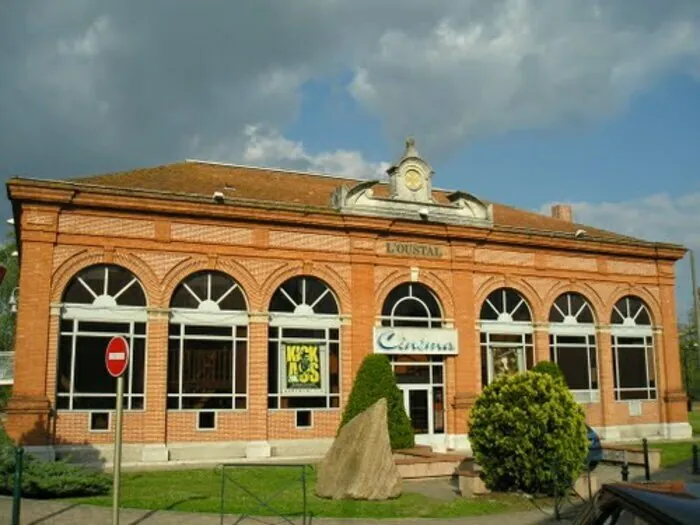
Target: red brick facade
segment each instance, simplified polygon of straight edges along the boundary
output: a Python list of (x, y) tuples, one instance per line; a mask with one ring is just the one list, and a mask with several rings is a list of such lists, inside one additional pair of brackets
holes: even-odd
[[(680, 247), (648, 247), (627, 243), (610, 243), (404, 221), (285, 210), (221, 206), (211, 202), (163, 201), (156, 196), (120, 195), (15, 181), (8, 185), (19, 221), (21, 270), (13, 398), (8, 409), (7, 428), (12, 437), (28, 445), (111, 443), (112, 433), (88, 432), (88, 412), (56, 410), (56, 372), (60, 303), (67, 281), (83, 268), (102, 263), (118, 265), (131, 271), (142, 283), (148, 302), (146, 390), (145, 409), (125, 412), (124, 443), (147, 444), (305, 439), (334, 436), (354, 375), (364, 355), (372, 351), (373, 332), (385, 298), (396, 285), (413, 280), (428, 285), (438, 297), (447, 320), (459, 333), (459, 355), (445, 359), (447, 434), (466, 435), (469, 407), (482, 388), (478, 322), (481, 305), (490, 292), (504, 286), (520, 291), (532, 308), (536, 360), (549, 360), (548, 317), (552, 303), (562, 292), (578, 291), (590, 302), (596, 315), (601, 402), (586, 405), (589, 424), (601, 428), (644, 424), (663, 425), (688, 423), (679, 363), (674, 287), (674, 262), (684, 254)], [(221, 270), (237, 280), (250, 303), (248, 404), (245, 411), (221, 411), (216, 430), (197, 431), (194, 413), (166, 410), (166, 377), (168, 342), (168, 306), (173, 289), (188, 275), (203, 269)], [(267, 313), (271, 296), (283, 281), (297, 275), (313, 275), (325, 281), (337, 295), (341, 313), (341, 409), (314, 410), (313, 428), (295, 429), (292, 410), (268, 410)], [(612, 356), (609, 319), (616, 300), (629, 294), (642, 298), (653, 317), (658, 399), (642, 402), (642, 415), (631, 416), (626, 403), (614, 401)], [(442, 257), (409, 257), (386, 254), (386, 243), (392, 239), (442, 247)]]

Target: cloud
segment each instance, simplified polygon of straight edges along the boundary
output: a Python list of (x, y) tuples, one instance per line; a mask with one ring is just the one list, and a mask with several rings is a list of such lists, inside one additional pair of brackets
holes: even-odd
[[(246, 126), (245, 132), (246, 140), (242, 156), (244, 162), (252, 165), (277, 167), (284, 166), (304, 171), (325, 173), (341, 177), (374, 179), (381, 178), (389, 167), (389, 162), (371, 162), (366, 160), (360, 151), (340, 150), (315, 154), (308, 152), (302, 142), (290, 140), (281, 135), (278, 130), (272, 129), (259, 125)], [(220, 156), (221, 152), (212, 151), (213, 157)]]
[[(700, 192), (673, 197), (666, 193), (655, 194), (640, 199), (618, 202), (571, 202), (575, 221), (630, 236), (653, 241), (677, 243), (700, 251), (700, 231), (697, 227), (700, 223)], [(541, 213), (550, 214), (552, 203), (541, 206)]]
[(485, 2), (461, 2), (460, 6), (455, 4), (428, 30), (422, 32), (396, 27), (385, 30), (370, 54), (360, 60), (349, 88), (354, 98), (380, 116), (391, 135), (398, 137), (413, 129), (430, 150), (444, 151), (459, 147), (466, 139), (524, 128), (540, 127), (598, 117), (615, 111), (636, 92), (649, 86), (662, 74), (673, 68), (692, 72), (700, 62), (700, 2), (665, 2), (662, 9), (650, 2), (582, 2), (578, 0), (543, 2), (520, 0), (489, 1)]
[[(187, 0), (138, 3), (95, 0), (30, 1), (3, 3), (0, 33), (0, 173), (51, 178), (68, 177), (179, 160), (198, 151), (219, 151), (223, 161), (241, 162), (250, 154), (247, 127), (258, 122), (267, 129), (284, 131), (300, 114), (303, 87), (312, 81), (344, 78), (351, 71), (346, 93), (381, 123), (392, 143), (400, 143), (406, 135), (416, 135), (424, 154), (438, 164), (442, 155), (456, 150), (473, 137), (606, 115), (623, 105), (633, 93), (650, 85), (666, 71), (700, 71), (700, 3), (695, 0), (541, 1), (531, 0), (386, 0), (325, 1), (210, 0), (204, 4)], [(360, 155), (339, 151), (326, 156), (309, 154), (307, 144), (301, 157), (276, 156), (287, 168), (305, 162), (313, 169), (368, 169)]]

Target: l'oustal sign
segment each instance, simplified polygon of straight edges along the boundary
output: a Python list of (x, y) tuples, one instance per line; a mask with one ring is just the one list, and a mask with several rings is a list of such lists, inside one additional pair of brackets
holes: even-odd
[(458, 348), (457, 331), (453, 329), (437, 328), (382, 327), (374, 327), (374, 352), (385, 354), (420, 354), (443, 355), (458, 355)]

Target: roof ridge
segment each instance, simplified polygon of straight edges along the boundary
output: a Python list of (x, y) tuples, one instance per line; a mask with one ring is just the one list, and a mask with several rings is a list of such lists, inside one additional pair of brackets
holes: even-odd
[[(283, 173), (315, 176), (352, 181), (362, 182), (375, 179), (368, 177), (363, 178), (334, 175), (329, 172), (319, 172), (271, 167), (248, 165), (244, 164), (228, 163), (217, 161), (211, 161), (199, 159), (185, 158), (184, 163), (197, 163), (207, 165), (226, 167), (249, 169), (263, 171), (271, 171), (279, 173)], [(387, 181), (379, 179), (379, 182), (385, 182)]]

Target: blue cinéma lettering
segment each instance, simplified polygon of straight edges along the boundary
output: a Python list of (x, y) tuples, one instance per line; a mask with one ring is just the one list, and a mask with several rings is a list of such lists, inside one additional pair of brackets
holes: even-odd
[(450, 352), (454, 351), (454, 347), (451, 342), (439, 343), (441, 342), (431, 341), (425, 337), (417, 339), (409, 339), (393, 330), (389, 330), (379, 334), (377, 341), (378, 346), (384, 351), (421, 352), (429, 353), (430, 352)]

